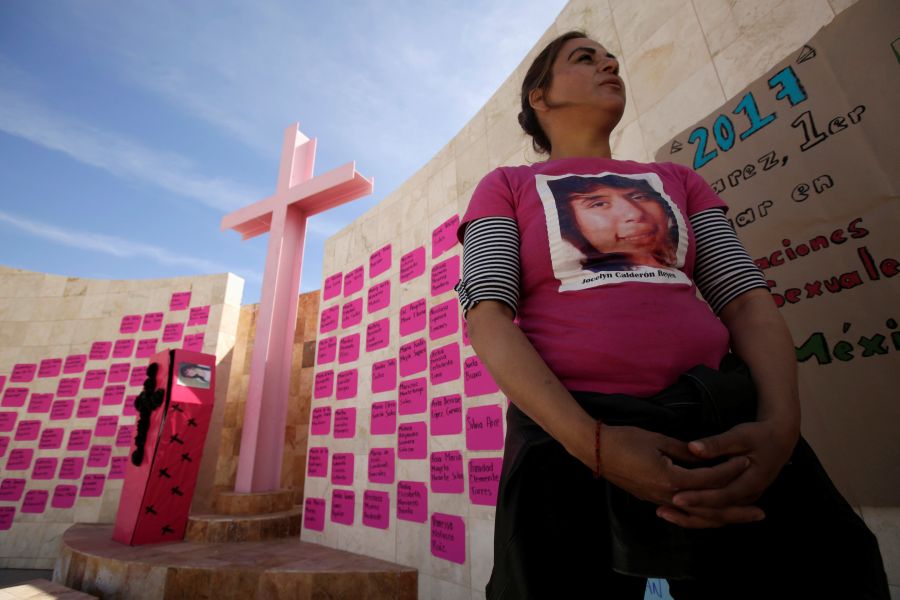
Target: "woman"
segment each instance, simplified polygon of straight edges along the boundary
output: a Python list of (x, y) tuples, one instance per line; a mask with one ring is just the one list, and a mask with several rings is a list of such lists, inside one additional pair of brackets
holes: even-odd
[[(642, 598), (646, 577), (667, 576), (674, 599), (727, 597), (774, 597), (786, 591), (808, 594), (822, 580), (821, 589), (848, 593), (845, 597), (889, 597), (875, 539), (838, 494), (799, 437), (800, 416), (793, 342), (761, 276), (724, 219), (725, 205), (695, 172), (677, 165), (612, 160), (609, 139), (625, 108), (625, 92), (614, 55), (579, 31), (555, 39), (538, 55), (523, 81), (520, 124), (549, 159), (542, 163), (493, 170), (478, 185), (457, 234), (464, 243), (463, 278), (457, 286), (473, 346), (511, 402), (496, 517), (494, 565), (487, 598)], [(585, 275), (581, 259), (566, 250), (552, 186), (565, 177), (601, 178), (610, 175), (643, 182), (668, 196), (679, 239), (666, 269), (616, 270)], [(753, 412), (710, 434), (693, 427), (710, 396), (725, 404), (742, 395), (754, 398)], [(661, 413), (677, 415), (679, 435), (660, 433), (671, 424), (645, 426)], [(729, 349), (749, 366), (753, 381), (725, 364)], [(811, 490), (811, 503), (800, 503), (803, 490)], [(851, 553), (835, 551), (835, 544), (855, 549)], [(695, 296), (699, 288), (708, 305)]]

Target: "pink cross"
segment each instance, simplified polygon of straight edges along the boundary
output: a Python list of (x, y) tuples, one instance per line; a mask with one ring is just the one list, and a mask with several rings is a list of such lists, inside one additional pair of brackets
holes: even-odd
[(372, 193), (374, 180), (368, 180), (356, 172), (354, 161), (313, 178), (316, 144), (299, 131), (298, 123), (294, 123), (285, 130), (277, 187), (273, 195), (226, 215), (222, 221), (222, 229), (234, 229), (248, 239), (269, 231), (268, 249), (254, 343), (235, 488), (236, 492), (245, 493), (277, 490), (281, 488), (281, 471), (288, 397), (306, 222), (308, 217)]

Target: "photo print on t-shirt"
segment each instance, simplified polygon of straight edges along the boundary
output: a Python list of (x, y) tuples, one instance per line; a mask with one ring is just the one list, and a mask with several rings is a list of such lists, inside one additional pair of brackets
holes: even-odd
[(633, 281), (692, 285), (682, 270), (688, 245), (687, 227), (681, 211), (665, 192), (660, 178), (654, 173), (624, 175), (610, 172), (594, 174), (536, 175), (536, 186), (546, 215), (551, 261), (555, 277), (560, 281), (560, 292)]

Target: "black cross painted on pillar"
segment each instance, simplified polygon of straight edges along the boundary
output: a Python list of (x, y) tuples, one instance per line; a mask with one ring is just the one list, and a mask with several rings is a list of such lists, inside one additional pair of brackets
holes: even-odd
[(163, 535), (171, 533), (174, 533), (174, 530), (168, 525), (164, 525), (161, 530), (161, 534)]
[(172, 443), (177, 443), (183, 445), (184, 441), (180, 438), (178, 437), (177, 433), (171, 435), (170, 438), (169, 442)]
[(161, 478), (171, 478), (171, 476), (168, 472), (168, 468), (160, 468), (158, 477)]
[(148, 505), (145, 509), (145, 515), (149, 514), (156, 515), (158, 514), (152, 505)]
[(181, 456), (181, 460), (184, 462), (192, 462), (192, 458), (190, 457), (189, 453), (183, 453)]
[(179, 404), (174, 404), (173, 403), (172, 408), (175, 412), (184, 412), (183, 410)]
[(184, 495), (182, 491), (180, 490), (178, 486), (175, 486), (171, 488), (171, 492), (173, 495), (182, 496)]
[(198, 425), (195, 420), (194, 418), (189, 418), (187, 422), (187, 425), (191, 427), (198, 427)]

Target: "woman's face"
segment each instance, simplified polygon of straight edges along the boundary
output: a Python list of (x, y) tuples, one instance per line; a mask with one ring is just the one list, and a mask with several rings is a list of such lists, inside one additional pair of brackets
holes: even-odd
[(587, 38), (577, 38), (566, 41), (553, 63), (551, 83), (548, 89), (544, 92), (546, 102), (552, 106), (596, 105), (621, 114), (625, 105), (625, 85), (618, 75), (619, 65), (614, 56), (599, 43)]

